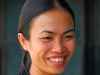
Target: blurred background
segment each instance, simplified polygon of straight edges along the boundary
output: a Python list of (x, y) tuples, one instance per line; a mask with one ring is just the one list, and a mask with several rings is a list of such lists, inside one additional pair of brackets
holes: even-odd
[[(71, 60), (69, 64), (63, 75), (100, 75), (100, 70), (99, 72), (100, 66), (100, 49), (99, 51), (100, 47), (100, 13), (100, 0), (66, 0), (70, 5), (73, 10), (74, 10), (76, 18), (76, 24), (78, 39), (78, 43), (76, 52)], [(16, 39), (17, 31), (18, 21), (21, 8), (25, 0), (0, 0), (0, 56), (1, 60), (0, 64), (1, 70), (0, 75), (18, 75), (19, 66), (21, 62), (23, 56), (23, 52), (22, 51), (17, 43)]]

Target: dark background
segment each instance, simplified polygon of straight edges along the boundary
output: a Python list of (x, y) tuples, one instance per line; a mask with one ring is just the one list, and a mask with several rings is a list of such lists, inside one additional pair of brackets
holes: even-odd
[[(78, 46), (76, 52), (69, 65), (67, 69), (64, 74), (65, 75), (100, 75), (100, 70), (99, 72), (100, 66), (100, 31), (100, 11), (100, 0), (67, 0), (71, 6), (74, 11), (75, 11), (77, 28), (77, 33), (79, 38), (78, 39)], [(18, 20), (21, 8), (25, 0), (0, 0), (0, 53), (1, 63), (0, 61), (1, 70), (0, 75), (17, 75), (19, 67), (23, 54), (23, 53), (16, 41), (17, 29), (18, 24)]]
[(84, 3), (85, 7), (84, 5), (85, 13), (85, 19), (84, 17), (85, 21), (85, 26), (84, 24), (85, 28), (84, 30), (85, 34), (85, 38), (84, 53), (84, 57), (85, 61), (84, 68), (84, 74), (87, 75), (100, 75), (100, 0), (85, 0), (85, 5)]

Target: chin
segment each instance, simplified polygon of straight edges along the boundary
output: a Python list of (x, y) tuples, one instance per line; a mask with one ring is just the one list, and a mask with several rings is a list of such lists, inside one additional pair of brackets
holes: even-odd
[(46, 71), (48, 74), (57, 75), (58, 75), (64, 72), (64, 68), (48, 68), (50, 69), (46, 69)]

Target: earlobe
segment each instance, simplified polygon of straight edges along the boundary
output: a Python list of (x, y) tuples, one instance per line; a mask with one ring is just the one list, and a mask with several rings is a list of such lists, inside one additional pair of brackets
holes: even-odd
[(24, 37), (23, 33), (18, 33), (18, 36), (17, 37), (20, 44), (24, 50), (28, 51), (29, 47), (29, 43), (27, 39)]

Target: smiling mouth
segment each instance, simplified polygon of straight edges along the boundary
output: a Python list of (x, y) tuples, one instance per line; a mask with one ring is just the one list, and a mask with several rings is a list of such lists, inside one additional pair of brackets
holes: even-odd
[(52, 57), (48, 59), (51, 63), (56, 64), (63, 64), (64, 62), (64, 58), (62, 57)]
[(66, 57), (62, 56), (50, 56), (52, 57), (48, 57), (47, 62), (49, 64), (53, 66), (57, 67), (61, 68), (59, 67), (64, 67), (66, 61)]

